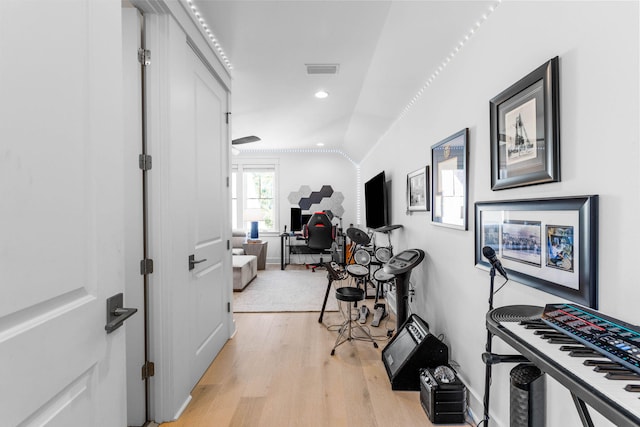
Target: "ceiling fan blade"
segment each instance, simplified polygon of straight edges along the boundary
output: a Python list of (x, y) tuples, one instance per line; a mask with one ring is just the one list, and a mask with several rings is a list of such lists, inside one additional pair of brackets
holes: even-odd
[(261, 140), (259, 137), (255, 136), (248, 136), (240, 138), (239, 138), (232, 140), (232, 145), (236, 145), (254, 142), (260, 141)]

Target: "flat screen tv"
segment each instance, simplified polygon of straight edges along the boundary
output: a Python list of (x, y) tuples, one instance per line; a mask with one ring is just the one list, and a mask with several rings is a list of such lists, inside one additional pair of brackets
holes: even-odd
[(291, 210), (290, 217), (290, 221), (291, 231), (301, 231), (302, 229), (301, 218), (301, 208), (297, 207), (292, 207)]
[(387, 185), (384, 171), (365, 182), (365, 203), (366, 227), (373, 229), (389, 225), (389, 219), (388, 198)]
[(302, 227), (308, 223), (312, 216), (312, 214), (302, 214), (301, 217), (301, 221)]
[(291, 207), (291, 216), (290, 220), (291, 226), (291, 231), (302, 231), (303, 227), (307, 224), (312, 215), (310, 214), (302, 214), (302, 208)]

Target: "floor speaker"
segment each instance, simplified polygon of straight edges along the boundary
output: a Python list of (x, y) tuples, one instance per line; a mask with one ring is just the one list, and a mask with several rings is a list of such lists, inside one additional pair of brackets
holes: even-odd
[(545, 375), (540, 369), (533, 365), (524, 363), (518, 365), (511, 370), (510, 375), (511, 379), (510, 396), (510, 427), (545, 427), (546, 417)]
[(435, 368), (448, 363), (448, 347), (429, 332), (428, 324), (414, 313), (405, 322), (397, 333), (382, 352), (382, 359), (391, 383), (392, 390), (407, 390), (420, 391), (420, 368)]

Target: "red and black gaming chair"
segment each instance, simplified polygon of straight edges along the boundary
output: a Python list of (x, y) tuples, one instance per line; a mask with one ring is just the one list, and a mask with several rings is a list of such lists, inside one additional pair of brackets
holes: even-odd
[[(303, 229), (303, 234), (307, 242), (307, 246), (311, 249), (324, 251), (320, 253), (330, 253), (336, 237), (336, 230), (331, 221), (325, 212), (315, 212), (304, 226)], [(319, 263), (309, 264), (307, 266), (311, 266), (313, 272), (317, 268), (323, 266), (322, 255)]]

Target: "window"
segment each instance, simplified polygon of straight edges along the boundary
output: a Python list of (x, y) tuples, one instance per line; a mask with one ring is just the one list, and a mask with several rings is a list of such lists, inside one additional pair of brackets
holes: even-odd
[(232, 168), (232, 228), (249, 230), (251, 221), (259, 221), (259, 232), (274, 232), (278, 230), (276, 189), (277, 171), (276, 164), (258, 164), (250, 163), (235, 163)]

